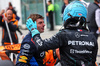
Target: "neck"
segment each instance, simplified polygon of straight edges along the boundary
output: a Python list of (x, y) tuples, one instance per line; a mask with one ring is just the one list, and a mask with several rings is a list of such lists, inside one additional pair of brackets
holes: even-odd
[(65, 3), (65, 5), (68, 5), (68, 3)]

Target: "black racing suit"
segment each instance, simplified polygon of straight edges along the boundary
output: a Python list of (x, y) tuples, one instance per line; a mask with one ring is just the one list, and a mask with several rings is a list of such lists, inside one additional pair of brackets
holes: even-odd
[(62, 66), (84, 66), (82, 65), (87, 66), (95, 66), (95, 63), (97, 54), (98, 46), (97, 41), (92, 33), (87, 31), (88, 30), (82, 29), (76, 29), (72, 28), (74, 29), (64, 29), (62, 30), (51, 38), (44, 41), (42, 40), (39, 34), (38, 34), (33, 37), (33, 41), (34, 41), (36, 46), (39, 51), (43, 51), (51, 49), (59, 48), (60, 50), (61, 61), (60, 61)]

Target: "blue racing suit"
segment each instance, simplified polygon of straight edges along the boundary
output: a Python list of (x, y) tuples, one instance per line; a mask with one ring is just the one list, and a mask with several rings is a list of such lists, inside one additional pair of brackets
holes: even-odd
[(42, 52), (37, 51), (36, 46), (35, 48), (34, 42), (31, 36), (31, 33), (30, 33), (26, 35), (21, 44), (20, 54), (19, 52), (17, 59), (16, 66), (46, 66), (44, 65), (43, 64), (43, 59), (45, 55), (45, 52), (44, 51)]

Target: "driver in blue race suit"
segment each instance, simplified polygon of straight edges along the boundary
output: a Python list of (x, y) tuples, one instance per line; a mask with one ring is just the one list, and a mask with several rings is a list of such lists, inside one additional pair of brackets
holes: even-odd
[(95, 66), (96, 59), (98, 47), (97, 41), (94, 35), (87, 29), (86, 24), (87, 11), (85, 6), (84, 6), (82, 2), (78, 1), (74, 1), (72, 2), (65, 8), (63, 17), (64, 25), (64, 29), (60, 30), (57, 34), (50, 38), (45, 41), (41, 39), (40, 34), (40, 33), (37, 29), (37, 25), (35, 21), (33, 22), (31, 18), (27, 20), (26, 25), (26, 26), (31, 32), (33, 39), (35, 45), (38, 51), (44, 51), (46, 50), (59, 48), (60, 52), (60, 61), (62, 66)]
[[(37, 50), (35, 44), (34, 46), (34, 41), (33, 40), (30, 31), (25, 37), (22, 42), (21, 45), (20, 53), (18, 55), (17, 59), (16, 66), (54, 66), (56, 62), (56, 57), (57, 59), (56, 53), (57, 53), (55, 49), (46, 51), (39, 51)], [(36, 26), (39, 32), (42, 33), (44, 32), (44, 26), (45, 26), (43, 18), (45, 18), (38, 14), (30, 14), (30, 17), (29, 15), (28, 19), (31, 18), (32, 20), (37, 22), (37, 26)]]

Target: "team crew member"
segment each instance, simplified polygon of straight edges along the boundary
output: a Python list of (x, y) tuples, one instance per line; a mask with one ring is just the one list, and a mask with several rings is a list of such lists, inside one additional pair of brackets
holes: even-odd
[[(2, 29), (3, 31), (2, 32), (4, 32), (2, 33), (2, 43), (3, 45), (9, 45), (9, 44), (12, 44), (10, 43), (10, 40), (8, 35), (7, 28), (6, 29), (5, 20), (7, 20), (8, 26), (11, 34), (12, 40), (15, 44), (18, 43), (18, 37), (17, 38), (16, 30), (18, 26), (18, 21), (15, 18), (13, 18), (13, 13), (12, 10), (7, 10), (6, 15), (5, 15), (6, 17), (4, 18), (2, 16), (0, 16), (1, 19), (0, 19), (0, 26), (2, 26), (3, 29)], [(3, 20), (4, 19), (4, 20)]]
[(54, 6), (51, 2), (52, 1), (48, 1), (47, 6), (48, 4), (48, 11), (46, 15), (49, 17), (50, 26), (50, 30), (54, 30), (54, 27), (53, 18)]
[[(32, 38), (30, 31), (25, 37), (22, 42), (21, 45), (21, 47), (20, 52), (17, 58), (16, 66), (46, 66), (44, 65), (49, 66), (54, 66), (54, 65), (56, 62), (56, 57), (57, 59), (56, 54), (56, 50), (54, 50), (42, 51), (42, 52), (37, 50), (34, 44), (34, 42)], [(44, 20), (42, 19), (44, 19), (41, 15), (37, 14), (32, 14), (27, 18), (29, 19), (33, 19), (31, 20), (36, 21), (37, 25), (38, 26), (36, 26), (38, 31), (41, 33), (45, 32), (44, 31), (45, 23), (44, 25)]]
[(36, 26), (37, 26), (36, 22), (33, 22), (32, 19), (27, 20), (26, 25), (27, 27), (31, 32), (35, 46), (36, 46), (37, 50), (42, 51), (46, 50), (59, 48), (60, 52), (60, 57), (61, 57), (60, 61), (62, 66), (95, 66), (95, 64), (97, 53), (98, 48), (97, 41), (93, 34), (87, 30), (86, 25), (86, 21), (87, 11), (82, 2), (78, 1), (75, 1), (71, 3), (65, 8), (63, 17), (64, 25), (64, 29), (60, 30), (60, 32), (55, 35), (51, 38), (45, 41), (41, 39), (39, 31), (38, 31)]
[[(0, 26), (2, 26), (2, 45), (11, 45), (10, 39), (8, 34), (7, 29), (5, 22), (6, 21), (7, 21), (10, 32), (13, 43), (16, 44), (18, 43), (18, 38), (16, 32), (16, 30), (18, 26), (18, 22), (14, 17), (13, 19), (13, 14), (12, 10), (7, 10), (6, 15), (5, 13), (5, 18), (2, 14), (5, 12), (1, 11), (0, 14)], [(9, 53), (6, 54), (9, 56)], [(8, 58), (8, 60), (9, 60), (9, 59)]]

